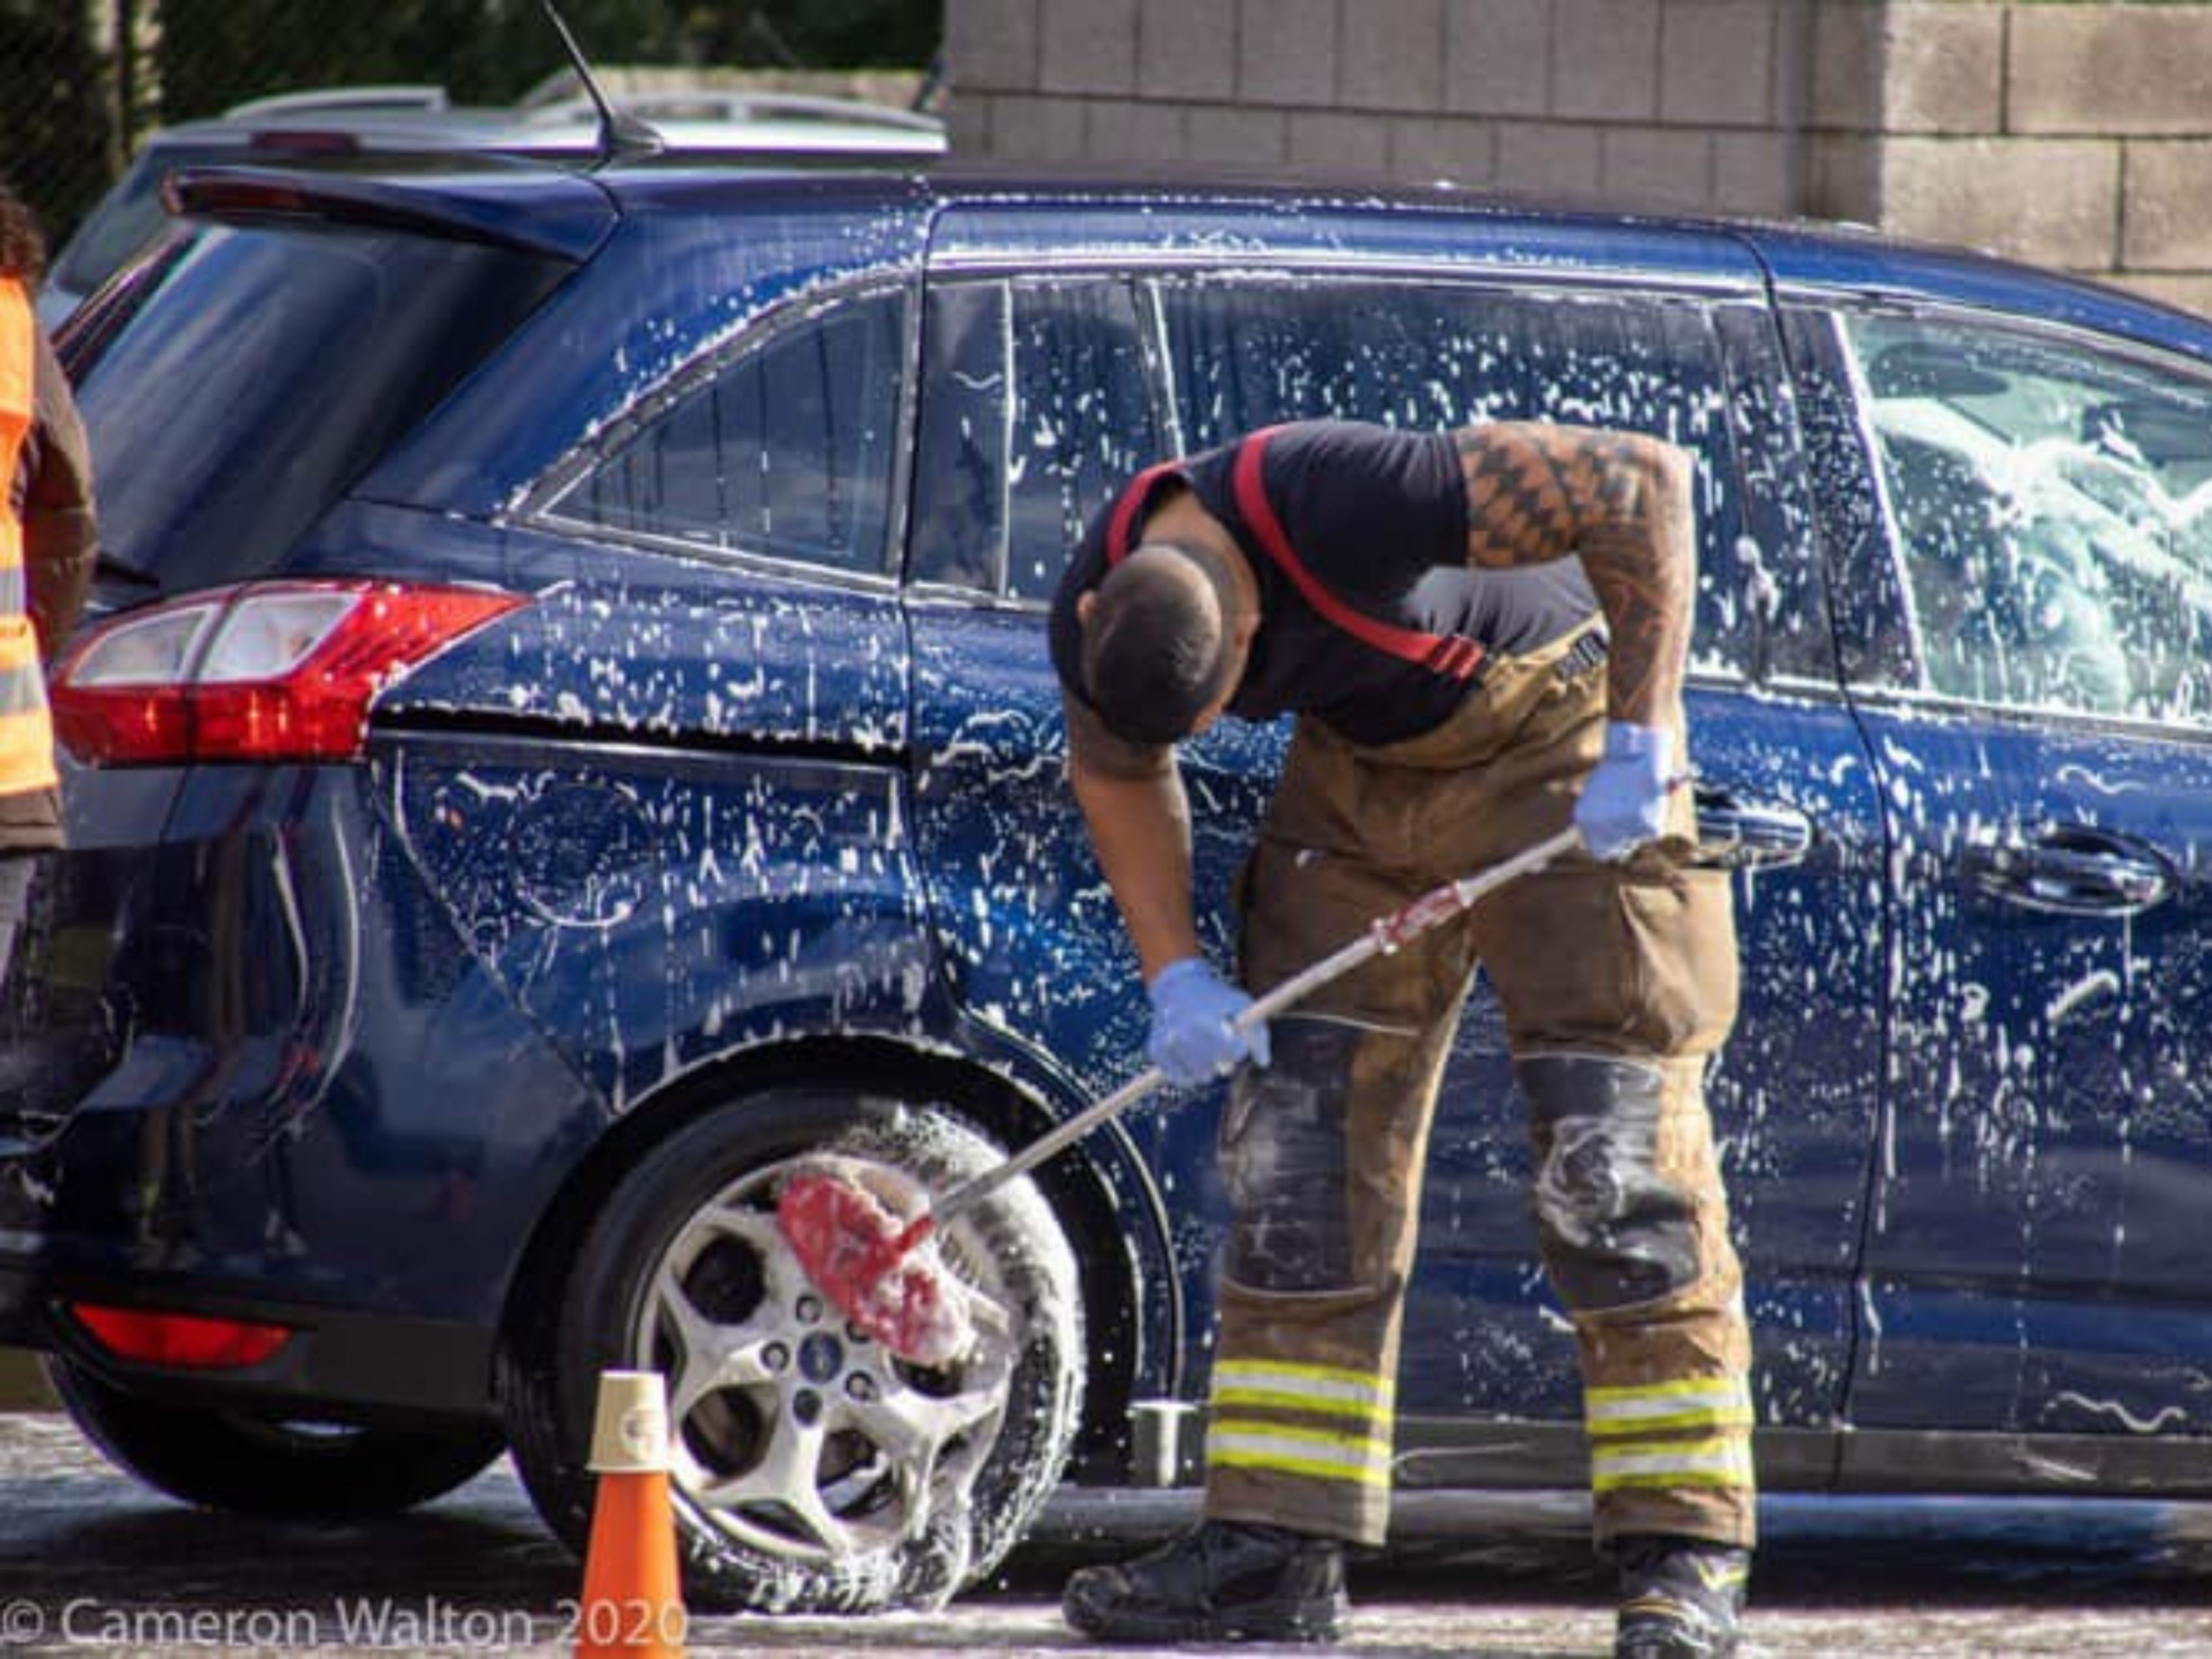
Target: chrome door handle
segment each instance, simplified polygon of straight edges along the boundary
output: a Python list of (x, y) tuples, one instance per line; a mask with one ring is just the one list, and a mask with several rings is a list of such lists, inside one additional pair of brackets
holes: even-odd
[(1811, 820), (1796, 809), (1774, 803), (1743, 799), (1723, 787), (1700, 783), (1694, 787), (1699, 836), (1694, 861), (1700, 866), (1735, 869), (1785, 866), (1801, 860), (1809, 850), (1814, 836)]
[(2001, 901), (2039, 912), (2078, 915), (2130, 915), (2144, 910), (2165, 900), (2173, 885), (2172, 868), (2158, 852), (2131, 840), (2081, 825), (2050, 825), (2033, 831), (2008, 830), (1997, 837), (1969, 845), (1960, 857), (1966, 879), (1979, 891)]

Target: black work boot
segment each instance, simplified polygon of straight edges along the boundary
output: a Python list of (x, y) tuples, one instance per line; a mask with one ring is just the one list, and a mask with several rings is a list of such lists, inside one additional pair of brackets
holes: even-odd
[(1188, 1533), (1126, 1564), (1082, 1569), (1071, 1577), (1062, 1602), (1066, 1618), (1078, 1631), (1107, 1642), (1328, 1642), (1341, 1638), (1348, 1618), (1340, 1541), (1261, 1524), (1207, 1520)]
[(1740, 1618), (1749, 1574), (1749, 1552), (1710, 1540), (1662, 1535), (1622, 1536), (1615, 1545), (1620, 1585), (1614, 1659), (1700, 1659), (1736, 1653), (1741, 1637)]

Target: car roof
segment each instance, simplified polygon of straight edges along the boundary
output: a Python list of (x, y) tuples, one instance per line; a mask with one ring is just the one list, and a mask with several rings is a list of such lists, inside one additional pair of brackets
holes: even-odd
[[(1010, 254), (1026, 235), (1034, 251), (1152, 228), (1148, 241), (1161, 244), (1180, 211), (1187, 222), (1226, 213), (1285, 226), (1310, 221), (1316, 247), (1328, 236), (1358, 234), (1381, 252), (1393, 240), (1373, 228), (1399, 222), (1490, 227), (1488, 252), (1494, 260), (1514, 258), (1513, 231), (1528, 232), (1525, 257), (1556, 268), (1564, 258), (1587, 258), (1593, 276), (1668, 271), (1721, 280), (1742, 269), (1722, 247), (1736, 248), (1755, 265), (1759, 282), (1784, 299), (1856, 298), (1980, 308), (2108, 333), (2212, 362), (2212, 323), (2199, 314), (2098, 281), (1966, 247), (1933, 243), (1844, 222), (1771, 218), (1436, 184), (1412, 185), (1359, 176), (1158, 167), (1143, 168), (1042, 167), (949, 158), (908, 170), (937, 213), (989, 212), (1017, 227), (1003, 234)], [(757, 172), (681, 167), (648, 170), (609, 169), (598, 176), (618, 203), (674, 204), (689, 197), (711, 209), (771, 186)], [(812, 178), (810, 186), (830, 205), (840, 187), (853, 191), (856, 208), (878, 199), (881, 185), (842, 167)], [(1101, 229), (1054, 216), (1079, 206), (1111, 217), (1117, 206), (1130, 211), (1117, 228)], [(1419, 233), (1410, 230), (1394, 245), (1411, 256), (1420, 249)], [(1223, 228), (1223, 257), (1236, 257)]]
[[(1454, 186), (1360, 184), (1346, 180), (1284, 180), (1236, 179), (1219, 189), (1298, 211), (1323, 200), (1357, 214), (1379, 208), (1408, 213), (1455, 214), (1583, 234), (1574, 243), (1595, 247), (1608, 263), (1632, 270), (1637, 258), (1720, 240), (1735, 243), (1754, 256), (1778, 299), (1813, 301), (1845, 297), (1981, 309), (2099, 331), (2212, 362), (2212, 323), (2201, 314), (2092, 278), (2015, 260), (1986, 251), (1906, 236), (1849, 222), (1768, 217)], [(1159, 191), (1171, 197), (1188, 192), (1191, 183), (1170, 172), (1140, 183), (1081, 174), (976, 175), (955, 164), (928, 170), (937, 187), (957, 199), (1003, 199), (1010, 191), (1032, 190), (1043, 200), (1066, 191)]]
[[(2200, 316), (2103, 283), (1974, 250), (1918, 240), (1843, 222), (1764, 218), (1465, 187), (1443, 181), (1421, 186), (1358, 176), (1175, 167), (1122, 169), (902, 159), (879, 166), (866, 155), (805, 172), (802, 188), (820, 211), (878, 211), (890, 193), (942, 215), (957, 210), (995, 213), (1024, 225), (1006, 235), (1010, 250), (1026, 234), (1036, 248), (1116, 234), (1052, 217), (1060, 207), (1110, 214), (1121, 208), (1154, 222), (1226, 211), (1291, 226), (1302, 219), (1387, 224), (1394, 219), (1528, 227), (1589, 242), (1603, 264), (1632, 270), (1638, 255), (1664, 249), (1698, 264), (1714, 258), (1683, 252), (1719, 240), (1754, 254), (1764, 278), (1785, 295), (1844, 292), (1876, 297), (1939, 301), (2040, 313), (2127, 334), (2203, 336), (2212, 330)], [(614, 163), (592, 172), (617, 210), (691, 207), (707, 213), (742, 208), (747, 198), (792, 191), (794, 178), (767, 155), (758, 166), (728, 157), (676, 155), (644, 165)], [(473, 163), (458, 162), (451, 173), (434, 167), (368, 186), (349, 173), (323, 176), (310, 189), (339, 197), (358, 189), (484, 193), (521, 189), (522, 167), (509, 185)], [(902, 181), (887, 193), (886, 171)]]
[[(1430, 262), (1468, 257), (1458, 240), (1473, 233), (1487, 265), (1522, 258), (1552, 270), (1579, 261), (1594, 276), (1665, 274), (1691, 281), (1759, 284), (1785, 299), (1847, 296), (1981, 308), (2094, 330), (2212, 362), (2212, 326), (2202, 317), (2121, 289), (1971, 250), (1909, 240), (1860, 226), (1620, 207), (1583, 201), (1352, 179), (1189, 169), (1041, 168), (951, 160), (873, 167), (863, 157), (799, 175), (769, 166), (674, 157), (646, 167), (613, 163), (591, 173), (618, 216), (641, 210), (743, 211), (748, 201), (802, 191), (811, 211), (878, 213), (895, 201), (907, 213), (969, 225), (993, 222), (997, 258), (1126, 246), (1149, 258), (1164, 249), (1218, 258), (1337, 252)], [(346, 174), (318, 175), (310, 194), (389, 191), (426, 204), (441, 191), (465, 191), (477, 214), (502, 191), (520, 191), (526, 167), (511, 181), (482, 169), (366, 180)]]

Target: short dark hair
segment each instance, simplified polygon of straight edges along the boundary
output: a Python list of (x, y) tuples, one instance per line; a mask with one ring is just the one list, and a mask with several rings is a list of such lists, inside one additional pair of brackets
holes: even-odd
[(34, 212), (3, 181), (0, 181), (0, 276), (14, 276), (27, 286), (34, 286), (45, 273), (46, 242)]
[(1082, 665), (1088, 697), (1109, 729), (1125, 740), (1152, 744), (1173, 744), (1189, 735), (1200, 714), (1220, 696), (1234, 664), (1235, 589), (1230, 574), (1212, 550), (1169, 543), (1147, 543), (1118, 562), (1097, 586), (1084, 631)]

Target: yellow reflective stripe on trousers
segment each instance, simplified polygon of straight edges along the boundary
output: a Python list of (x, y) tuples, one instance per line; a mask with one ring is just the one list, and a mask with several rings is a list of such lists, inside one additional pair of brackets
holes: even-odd
[(1215, 1421), (1206, 1437), (1208, 1464), (1291, 1474), (1311, 1479), (1373, 1486), (1387, 1486), (1390, 1480), (1390, 1449), (1388, 1442), (1375, 1438), (1238, 1419)]
[(1749, 1488), (1753, 1483), (1751, 1449), (1747, 1436), (1729, 1436), (1695, 1441), (1640, 1442), (1629, 1444), (1599, 1443), (1592, 1449), (1592, 1490), (1600, 1492), (1633, 1487), (1721, 1486)]
[(1592, 1438), (1641, 1436), (1654, 1431), (1750, 1427), (1753, 1419), (1747, 1385), (1740, 1379), (1705, 1379), (1648, 1386), (1589, 1389), (1585, 1399), (1586, 1427)]

